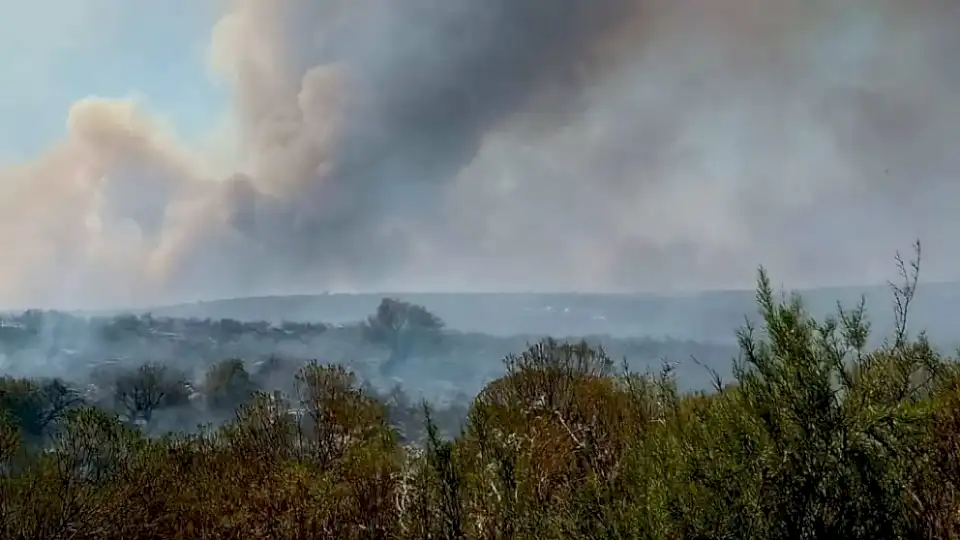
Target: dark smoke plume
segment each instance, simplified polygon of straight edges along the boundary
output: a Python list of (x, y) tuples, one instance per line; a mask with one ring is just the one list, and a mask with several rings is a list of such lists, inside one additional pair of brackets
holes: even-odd
[(951, 246), (959, 153), (952, 151), (960, 131), (960, 10), (947, 0), (710, 0), (231, 0), (211, 35), (213, 68), (233, 86), (236, 159), (225, 163), (182, 143), (127, 101), (84, 100), (70, 110), (68, 138), (34, 160), (0, 169), (0, 222), (6, 229), (0, 268), (0, 301), (9, 305), (138, 304), (198, 297), (337, 289), (514, 289), (645, 290), (747, 285), (760, 262), (796, 285), (874, 281), (887, 275), (892, 251), (920, 235), (932, 254), (927, 277), (955, 277)]

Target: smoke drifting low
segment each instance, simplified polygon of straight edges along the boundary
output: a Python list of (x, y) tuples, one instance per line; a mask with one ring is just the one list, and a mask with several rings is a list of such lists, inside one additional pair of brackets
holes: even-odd
[(240, 161), (224, 163), (188, 146), (129, 101), (87, 99), (68, 112), (68, 137), (31, 161), (0, 167), (0, 304), (12, 306), (132, 305), (194, 298), (349, 288), (407, 290), (647, 290), (749, 285), (757, 264), (767, 264), (781, 279), (797, 285), (874, 281), (890, 274), (892, 253), (920, 235), (932, 254), (926, 277), (957, 277), (952, 246), (960, 153), (952, 151), (960, 133), (960, 5), (948, 0), (673, 0), (231, 0), (211, 34), (212, 68), (231, 84)]

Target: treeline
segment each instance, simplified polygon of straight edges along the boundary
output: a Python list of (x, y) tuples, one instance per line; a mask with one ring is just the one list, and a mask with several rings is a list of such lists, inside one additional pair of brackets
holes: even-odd
[[(302, 362), (314, 358), (330, 356), (330, 349), (339, 357), (347, 356), (364, 364), (366, 371), (389, 377), (410, 355), (443, 356), (444, 337), (455, 337), (443, 333), (444, 322), (423, 307), (385, 298), (376, 312), (365, 320), (349, 325), (333, 326), (321, 323), (292, 322), (272, 323), (264, 321), (247, 322), (230, 319), (179, 319), (130, 314), (85, 318), (59, 312), (29, 311), (0, 317), (0, 372), (25, 376), (41, 375), (62, 377), (77, 383), (102, 384), (104, 374), (138, 365), (151, 364), (141, 367), (141, 378), (163, 373), (163, 377), (200, 378), (222, 358), (243, 358), (249, 365), (275, 367), (278, 358)], [(189, 388), (168, 395), (190, 394)], [(295, 368), (285, 374), (292, 378)], [(154, 362), (163, 358), (162, 366)]]
[[(49, 442), (73, 410), (93, 408), (148, 436), (164, 436), (172, 432), (194, 433), (208, 431), (235, 418), (236, 411), (254, 401), (257, 395), (294, 395), (298, 390), (297, 379), (307, 368), (319, 366), (317, 362), (304, 363), (281, 357), (273, 357), (256, 365), (252, 374), (241, 359), (228, 359), (213, 364), (200, 380), (191, 380), (185, 372), (165, 364), (150, 362), (134, 366), (107, 362), (92, 371), (89, 384), (81, 386), (56, 378), (20, 378), (9, 376), (0, 376), (0, 412), (17, 427), (23, 442), (40, 447)], [(391, 426), (397, 433), (400, 443), (419, 439), (423, 434), (423, 413), (421, 405), (410, 398), (399, 385), (383, 389), (375, 388), (366, 381), (354, 380), (366, 395), (382, 404)], [(455, 432), (466, 415), (467, 399), (460, 403), (446, 403), (440, 410), (444, 432)]]
[[(66, 344), (81, 338), (107, 342), (115, 342), (133, 339), (164, 339), (178, 341), (208, 341), (222, 346), (250, 335), (275, 340), (308, 340), (319, 336), (333, 328), (342, 328), (346, 325), (332, 326), (322, 323), (287, 321), (276, 324), (266, 321), (241, 321), (233, 319), (210, 319), (155, 317), (151, 314), (140, 315), (128, 313), (107, 317), (83, 317), (56, 311), (29, 310), (0, 316), (0, 343), (5, 349), (12, 350), (44, 340)], [(435, 338), (446, 325), (441, 319), (422, 306), (384, 297), (375, 313), (354, 325), (369, 342), (384, 345), (401, 354), (411, 347), (416, 338)]]
[[(904, 268), (905, 284), (894, 289), (897, 330), (881, 348), (866, 349), (869, 325), (863, 305), (820, 321), (807, 315), (799, 298), (777, 299), (765, 274), (761, 273), (757, 295), (762, 321), (738, 333), (740, 350), (730, 381), (718, 377), (713, 392), (680, 393), (669, 367), (648, 374), (619, 369), (601, 348), (546, 340), (505, 359), (505, 376), (491, 383), (473, 400), (461, 431), (453, 440), (440, 436), (427, 409), (422, 445), (401, 445), (383, 403), (369, 395), (344, 367), (310, 364), (298, 370), (291, 395), (254, 393), (229, 423), (197, 434), (150, 438), (111, 415), (90, 407), (67, 408), (43, 446), (25, 443), (23, 424), (8, 413), (0, 431), (0, 534), (4, 538), (394, 538), (398, 539), (597, 538), (850, 538), (956, 538), (960, 533), (960, 372), (956, 360), (940, 355), (924, 338), (907, 333), (907, 315), (917, 276)], [(241, 397), (251, 388), (229, 383)]]
[[(202, 380), (212, 365), (226, 358), (242, 358), (252, 373), (281, 357), (295, 366), (284, 373), (272, 373), (270, 377), (288, 386), (299, 363), (319, 358), (346, 361), (360, 378), (386, 388), (401, 380), (406, 391), (441, 401), (457, 398), (461, 390), (467, 398), (480, 390), (485, 383), (501, 374), (499, 359), (545, 336), (496, 336), (447, 330), (445, 322), (422, 306), (385, 298), (372, 315), (350, 324), (332, 325), (323, 323), (188, 319), (123, 314), (111, 317), (82, 317), (65, 313), (36, 311), (0, 316), (0, 373), (21, 377), (60, 377), (76, 385), (102, 385), (105, 373), (159, 361), (167, 368), (193, 380)], [(664, 357), (683, 358), (694, 356), (714, 366), (726, 364), (734, 349), (732, 345), (640, 337), (616, 339), (588, 335), (587, 341), (609, 347), (612, 355), (643, 364), (657, 362)], [(700, 369), (684, 374), (683, 381), (700, 386), (707, 384)], [(260, 388), (267, 391), (277, 389), (268, 385)]]
[[(54, 352), (65, 349), (75, 354), (78, 348), (101, 347), (116, 344), (143, 342), (153, 343), (167, 342), (219, 348), (240, 342), (243, 338), (271, 341), (275, 344), (284, 341), (310, 342), (331, 330), (343, 330), (345, 325), (332, 326), (320, 323), (286, 321), (276, 324), (265, 321), (241, 321), (233, 319), (183, 319), (125, 313), (111, 317), (82, 317), (55, 311), (28, 310), (23, 313), (0, 315), (0, 353), (14, 354), (20, 350), (45, 345)], [(405, 356), (415, 349), (420, 340), (435, 343), (445, 323), (421, 306), (384, 298), (374, 315), (349, 327), (359, 338), (368, 343), (385, 347), (395, 356)]]

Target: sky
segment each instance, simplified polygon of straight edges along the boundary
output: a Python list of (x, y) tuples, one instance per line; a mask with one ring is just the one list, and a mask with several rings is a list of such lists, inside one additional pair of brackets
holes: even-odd
[(150, 110), (165, 117), (187, 139), (202, 139), (229, 105), (222, 83), (211, 74), (207, 51), (210, 41), (210, 30), (218, 15), (216, 3), (210, 0), (166, 0), (162, 2), (111, 0), (36, 0), (29, 2), (0, 0), (0, 65), (5, 66), (0, 72), (0, 161), (26, 160), (65, 134), (67, 113), (75, 101), (91, 96), (136, 97)]
[(960, 5), (954, 0), (319, 0), (37, 0), (25, 3), (0, 0), (0, 226), (0, 307), (119, 307), (249, 295), (350, 291), (679, 291), (751, 287), (760, 264), (788, 287), (879, 283), (895, 275), (894, 253), (922, 240), (927, 280), (960, 279), (960, 251), (956, 247), (960, 122)]

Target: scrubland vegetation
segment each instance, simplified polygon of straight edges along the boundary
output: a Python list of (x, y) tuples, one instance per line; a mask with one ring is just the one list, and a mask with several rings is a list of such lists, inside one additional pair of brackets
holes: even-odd
[[(544, 340), (504, 360), (505, 375), (491, 382), (471, 401), (456, 436), (444, 437), (426, 406), (423, 437), (401, 437), (391, 419), (389, 401), (368, 388), (346, 367), (313, 363), (300, 366), (287, 392), (262, 393), (241, 361), (225, 361), (210, 367), (200, 389), (190, 389), (177, 373), (158, 364), (146, 364), (113, 384), (121, 415), (95, 406), (59, 382), (5, 379), (0, 394), (0, 538), (395, 538), (399, 539), (590, 538), (955, 538), (960, 536), (960, 373), (956, 360), (933, 349), (923, 334), (908, 333), (907, 322), (920, 265), (900, 263), (904, 283), (893, 288), (896, 330), (881, 347), (867, 349), (869, 322), (863, 305), (838, 310), (835, 317), (818, 321), (807, 314), (799, 296), (779, 297), (761, 270), (756, 293), (761, 319), (739, 331), (739, 352), (728, 381), (718, 374), (712, 392), (680, 392), (671, 368), (639, 373), (619, 365), (600, 346)], [(193, 433), (148, 437), (137, 427), (157, 409), (198, 400), (231, 419)], [(407, 349), (398, 347), (390, 358), (402, 356)]]

